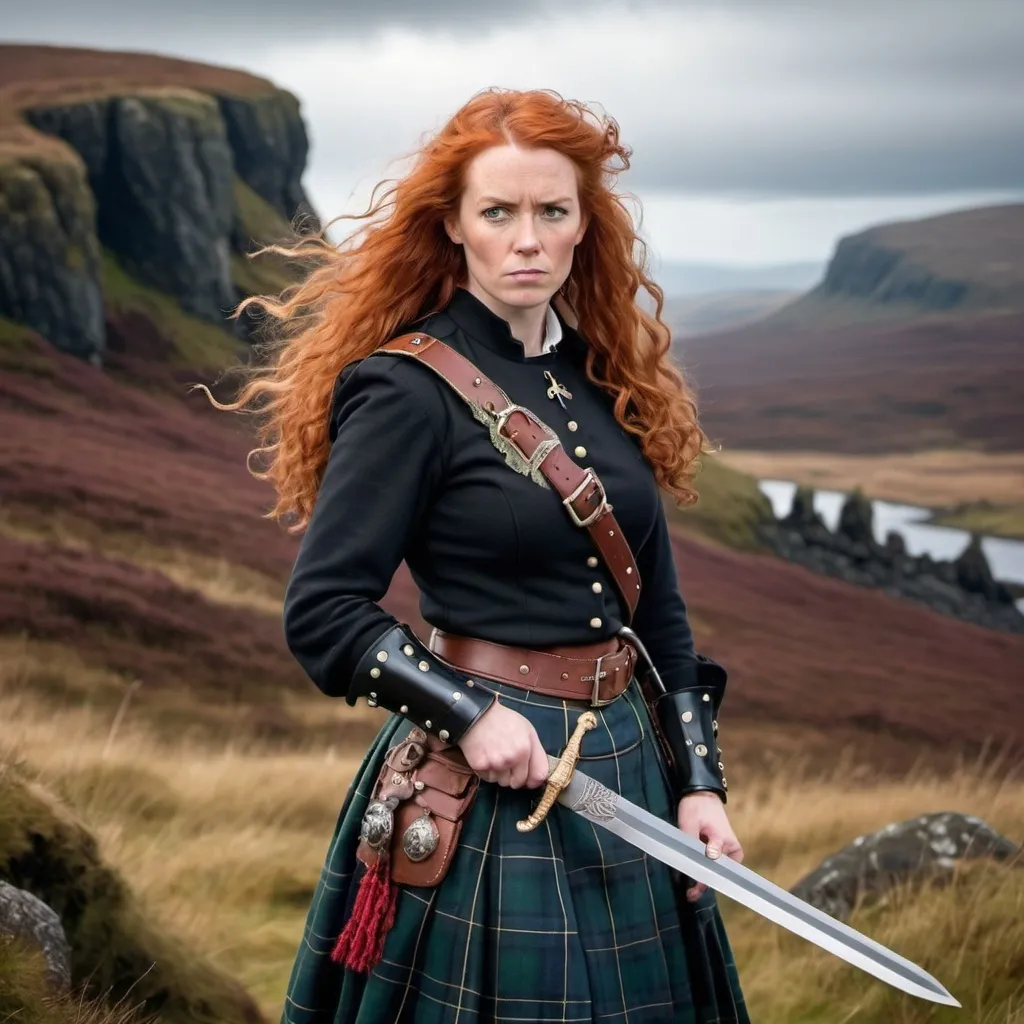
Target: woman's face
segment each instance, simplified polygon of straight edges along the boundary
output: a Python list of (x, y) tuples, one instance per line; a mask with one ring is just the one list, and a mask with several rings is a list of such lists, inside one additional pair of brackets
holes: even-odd
[(470, 292), (486, 294), (500, 304), (514, 309), (545, 305), (564, 283), (571, 270), (574, 249), (584, 235), (587, 223), (580, 210), (575, 167), (568, 157), (552, 149), (523, 149), (508, 144), (485, 149), (468, 165), (465, 186), (456, 215), (445, 221), (446, 230), (452, 241), (463, 246), (468, 272)]

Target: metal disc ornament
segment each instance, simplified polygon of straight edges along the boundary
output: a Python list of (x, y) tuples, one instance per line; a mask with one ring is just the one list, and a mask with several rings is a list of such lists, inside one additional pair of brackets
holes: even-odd
[(378, 851), (382, 850), (391, 838), (393, 831), (393, 813), (398, 801), (394, 798), (390, 798), (384, 801), (373, 800), (369, 803), (362, 819), (360, 833), (360, 839), (365, 841), (373, 849)]
[(419, 862), (427, 858), (436, 850), (439, 840), (439, 832), (429, 813), (425, 810), (423, 815), (415, 819), (406, 829), (403, 835), (403, 849), (407, 857), (414, 862)]

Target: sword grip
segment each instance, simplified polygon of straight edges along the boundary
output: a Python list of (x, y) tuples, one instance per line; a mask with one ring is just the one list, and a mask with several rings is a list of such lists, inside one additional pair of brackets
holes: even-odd
[(583, 735), (597, 725), (596, 715), (589, 710), (579, 716), (576, 727), (560, 757), (556, 759), (548, 756), (550, 771), (544, 792), (535, 810), (526, 818), (516, 823), (517, 830), (521, 832), (533, 831), (542, 823), (561, 792), (570, 782), (580, 755), (580, 747)]

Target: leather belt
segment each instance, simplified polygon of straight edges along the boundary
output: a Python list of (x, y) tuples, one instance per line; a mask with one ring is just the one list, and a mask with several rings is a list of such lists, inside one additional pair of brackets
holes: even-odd
[(553, 647), (540, 651), (498, 644), (489, 641), (455, 635), (433, 628), (428, 644), (431, 651), (454, 668), (469, 675), (490, 679), (551, 697), (588, 702), (593, 706), (604, 705), (620, 696), (630, 683), (637, 660), (636, 648), (617, 638), (594, 644)]

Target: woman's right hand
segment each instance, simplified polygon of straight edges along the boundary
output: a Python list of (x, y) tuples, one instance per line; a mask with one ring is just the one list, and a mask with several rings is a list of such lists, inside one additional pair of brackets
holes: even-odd
[(547, 757), (533, 724), (521, 714), (502, 705), (496, 699), (464, 734), (458, 744), (469, 766), (484, 780), (513, 788), (536, 788), (546, 781), (550, 770)]

